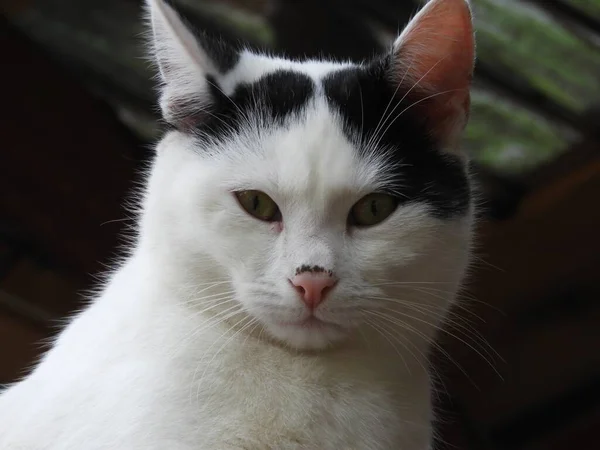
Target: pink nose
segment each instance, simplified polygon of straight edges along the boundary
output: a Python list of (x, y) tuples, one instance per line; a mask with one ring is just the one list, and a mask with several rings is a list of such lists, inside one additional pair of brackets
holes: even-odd
[(303, 273), (296, 276), (289, 280), (300, 295), (303, 301), (310, 310), (315, 309), (325, 298), (327, 294), (337, 283), (337, 278), (321, 273), (314, 274), (312, 273)]

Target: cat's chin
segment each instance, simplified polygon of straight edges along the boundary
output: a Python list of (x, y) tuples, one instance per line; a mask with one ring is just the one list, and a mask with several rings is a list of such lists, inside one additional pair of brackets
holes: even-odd
[(278, 341), (292, 348), (300, 350), (321, 350), (330, 348), (345, 341), (348, 337), (349, 331), (338, 325), (321, 321), (317, 319), (312, 318), (301, 322), (271, 323), (266, 326), (266, 329), (271, 336)]

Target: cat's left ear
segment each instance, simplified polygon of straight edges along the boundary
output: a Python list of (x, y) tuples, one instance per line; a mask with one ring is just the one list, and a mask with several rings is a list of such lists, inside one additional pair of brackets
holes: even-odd
[(214, 101), (212, 85), (218, 84), (219, 77), (238, 59), (238, 52), (223, 43), (212, 40), (200, 33), (194, 33), (169, 3), (165, 0), (146, 0), (146, 8), (152, 32), (151, 47), (154, 59), (158, 67), (162, 84), (160, 103), (163, 119), (182, 130), (190, 129), (210, 113), (210, 108)]
[(468, 119), (470, 100), (469, 90), (473, 74), (475, 53), (474, 34), (470, 7), (466, 0), (430, 0), (411, 21), (393, 45), (390, 79), (394, 86), (401, 85), (403, 93), (411, 90), (407, 98), (414, 103), (414, 108), (424, 117), (430, 130), (443, 146), (450, 150), (454, 149)]

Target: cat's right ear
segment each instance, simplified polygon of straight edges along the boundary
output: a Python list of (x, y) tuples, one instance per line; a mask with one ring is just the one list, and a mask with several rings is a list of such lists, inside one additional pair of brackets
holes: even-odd
[(220, 42), (214, 42), (203, 35), (195, 34), (170, 4), (164, 0), (146, 0), (147, 17), (151, 28), (151, 49), (153, 58), (158, 67), (162, 85), (161, 90), (160, 105), (164, 120), (181, 130), (191, 129), (200, 122), (208, 114), (213, 101), (211, 84), (216, 83), (222, 73), (224, 62), (230, 62), (236, 58), (237, 52)]
[(469, 89), (472, 81), (475, 58), (475, 45), (472, 16), (468, 0), (429, 0), (407, 26), (393, 44), (390, 77), (393, 86), (404, 85), (405, 92), (410, 92), (413, 97), (412, 104), (429, 125), (431, 133), (438, 138), (445, 148), (460, 151), (459, 139), (466, 124), (469, 113), (470, 95)]

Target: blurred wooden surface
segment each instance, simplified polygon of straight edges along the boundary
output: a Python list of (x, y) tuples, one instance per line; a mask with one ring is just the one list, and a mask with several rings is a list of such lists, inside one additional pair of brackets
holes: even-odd
[(43, 348), (41, 342), (47, 335), (36, 327), (0, 309), (0, 385), (14, 381), (25, 375), (30, 366), (35, 362)]
[(66, 72), (48, 59), (40, 50), (3, 21), (1, 27), (3, 46), (3, 80), (9, 88), (4, 91), (3, 103), (6, 113), (2, 121), (3, 150), (0, 154), (0, 215), (3, 233), (17, 239), (24, 237), (40, 252), (52, 255), (53, 263), (63, 266), (76, 276), (85, 278), (101, 269), (100, 260), (106, 261), (118, 245), (115, 232), (122, 229), (122, 222), (112, 222), (125, 216), (122, 206), (135, 178), (135, 158), (137, 143), (126, 128), (118, 121), (109, 107), (94, 97)]

